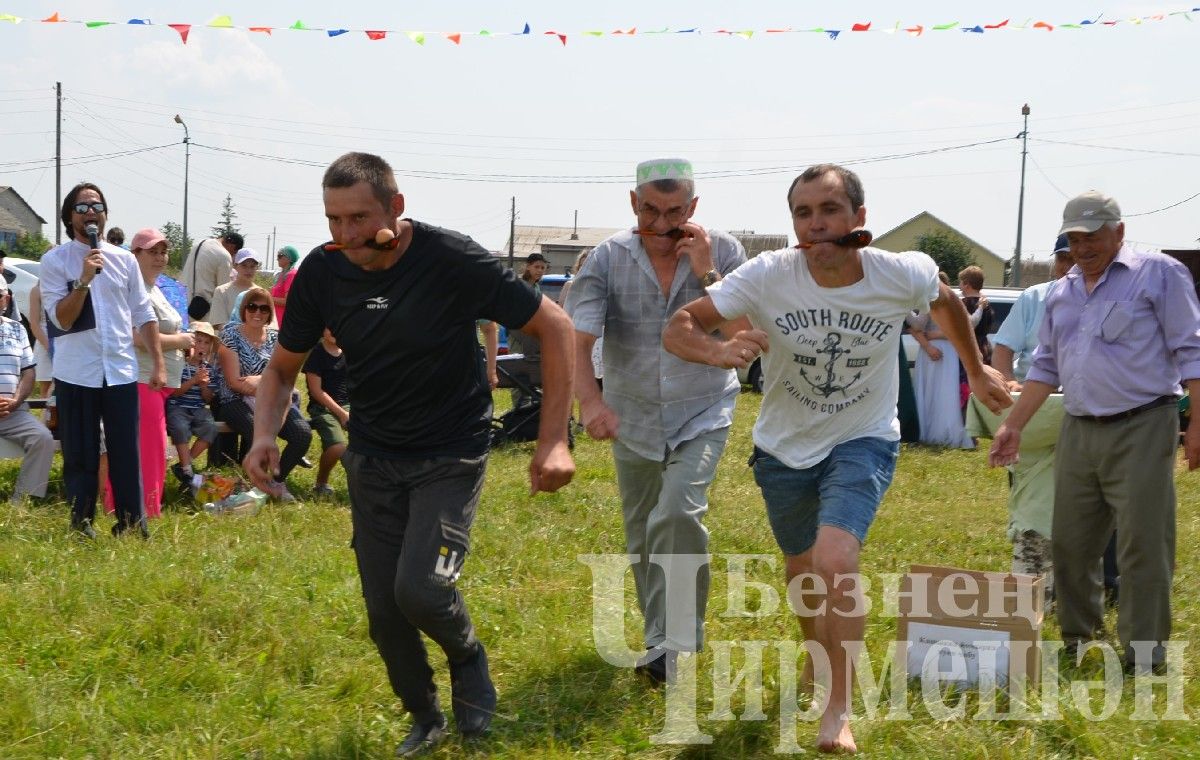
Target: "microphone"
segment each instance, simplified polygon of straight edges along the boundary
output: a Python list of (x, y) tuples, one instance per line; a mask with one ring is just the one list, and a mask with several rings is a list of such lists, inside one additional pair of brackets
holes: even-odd
[[(92, 249), (99, 249), (99, 232), (98, 225), (94, 223), (88, 223), (85, 227), (85, 231), (89, 238)], [(96, 266), (96, 274), (101, 274), (101, 268)]]

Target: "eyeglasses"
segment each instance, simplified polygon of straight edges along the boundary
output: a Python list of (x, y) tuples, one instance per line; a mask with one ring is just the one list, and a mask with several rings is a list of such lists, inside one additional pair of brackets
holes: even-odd
[(256, 312), (267, 313), (271, 312), (271, 306), (263, 303), (252, 303), (246, 305), (245, 308), (248, 313)]
[(83, 214), (87, 213), (89, 209), (97, 213), (104, 213), (107, 208), (103, 202), (97, 202), (87, 203), (81, 202), (73, 205), (72, 210), (78, 214)]
[(668, 210), (664, 212), (652, 206), (646, 205), (640, 205), (637, 210), (637, 215), (643, 228), (648, 227), (655, 222), (661, 217), (666, 219), (667, 223), (673, 227), (677, 227), (687, 219), (688, 207), (679, 207)]

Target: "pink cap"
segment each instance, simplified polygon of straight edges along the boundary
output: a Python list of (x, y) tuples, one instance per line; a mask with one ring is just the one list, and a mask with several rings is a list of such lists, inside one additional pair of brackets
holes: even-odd
[(146, 228), (138, 231), (133, 237), (130, 246), (131, 250), (148, 250), (161, 242), (165, 242), (167, 239), (160, 230), (152, 228)]

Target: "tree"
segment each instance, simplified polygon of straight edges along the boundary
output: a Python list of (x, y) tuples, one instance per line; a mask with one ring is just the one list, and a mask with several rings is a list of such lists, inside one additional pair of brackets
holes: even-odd
[(229, 193), (224, 200), (219, 224), (211, 227), (211, 237), (218, 238), (230, 233), (237, 233), (239, 230), (236, 222), (237, 216), (232, 203), (231, 195)]
[(976, 263), (969, 244), (959, 236), (947, 230), (938, 230), (920, 235), (916, 242), (916, 249), (929, 255), (943, 272), (947, 274), (952, 284), (957, 284), (957, 275), (963, 269)]
[(172, 272), (180, 271), (187, 257), (192, 251), (193, 243), (191, 239), (184, 240), (182, 227), (174, 222), (168, 221), (159, 229), (167, 239), (169, 248), (168, 270)]
[(40, 232), (26, 233), (18, 237), (13, 247), (8, 253), (16, 257), (39, 261), (42, 256), (52, 245)]

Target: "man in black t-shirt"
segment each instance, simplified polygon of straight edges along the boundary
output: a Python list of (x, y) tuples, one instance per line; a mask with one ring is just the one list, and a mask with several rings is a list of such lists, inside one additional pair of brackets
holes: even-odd
[(566, 442), (573, 362), (571, 322), (558, 306), (521, 282), (484, 249), (463, 235), (400, 217), (405, 207), (391, 168), (381, 157), (351, 152), (334, 161), (323, 177), (324, 206), (335, 245), (318, 247), (303, 260), (289, 293), (287, 321), (258, 387), (254, 443), (243, 464), (258, 487), (275, 493), (279, 454), (275, 440), (297, 372), (328, 326), (346, 356), (350, 405), (348, 450), (343, 458), (351, 503), (355, 550), (372, 637), (386, 665), (392, 688), (413, 715), (413, 727), (397, 753), (402, 756), (425, 750), (445, 737), (446, 725), (420, 633), (424, 633), (444, 650), (449, 661), (454, 712), (460, 733), (469, 737), (487, 730), (497, 701), (486, 658), (456, 584), (469, 546), (470, 530), (483, 483), (491, 420), (491, 394), (476, 334), (476, 319), (490, 320), (534, 334), (542, 343), (543, 402), (538, 440), (530, 466), (531, 492), (556, 490), (570, 481), (575, 469)]

